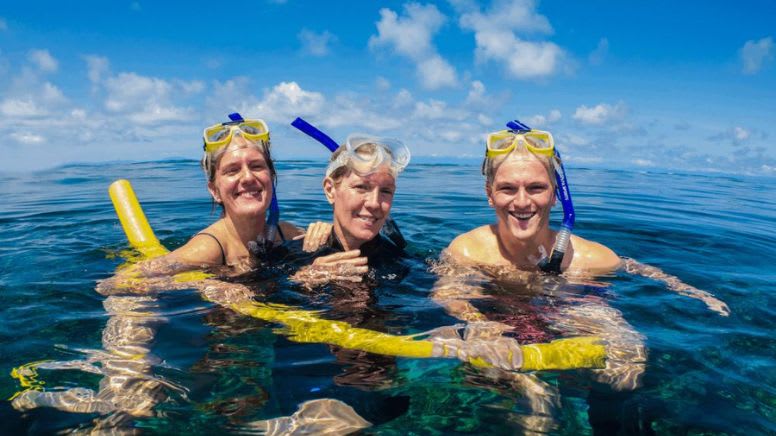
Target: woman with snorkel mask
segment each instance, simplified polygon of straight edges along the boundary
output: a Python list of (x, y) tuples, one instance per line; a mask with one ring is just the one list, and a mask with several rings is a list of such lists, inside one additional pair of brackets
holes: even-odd
[[(704, 302), (708, 307), (724, 316), (730, 314), (727, 305), (709, 293), (690, 286), (656, 268), (639, 263), (632, 259), (622, 259), (606, 246), (571, 234), (574, 222), (574, 213), (562, 163), (551, 133), (532, 129), (515, 120), (507, 124), (508, 129), (491, 133), (487, 137), (485, 158), (482, 166), (488, 203), (496, 212), (497, 222), (477, 228), (455, 238), (443, 254), (444, 264), (439, 270), (447, 273), (436, 286), (434, 297), (452, 316), (471, 321), (494, 319), (497, 330), (521, 332), (524, 326), (504, 324), (510, 315), (485, 317), (472, 303), (477, 298), (493, 299), (481, 293), (483, 283), (508, 277), (513, 283), (521, 281), (530, 288), (527, 296), (540, 295), (551, 301), (544, 313), (528, 314), (564, 334), (596, 334), (609, 341), (607, 367), (597, 372), (597, 378), (618, 390), (629, 390), (639, 386), (646, 359), (643, 337), (624, 320), (621, 313), (605, 304), (603, 299), (592, 295), (576, 295), (564, 289), (564, 285), (590, 284), (589, 280), (598, 275), (609, 274), (622, 267), (628, 272), (640, 274), (662, 281), (672, 290)], [(564, 218), (560, 232), (550, 229), (550, 210), (559, 198), (563, 204)], [(570, 281), (556, 280), (530, 272), (562, 274)], [(559, 284), (560, 288), (546, 291), (549, 282)]]
[[(167, 276), (184, 271), (204, 268), (213, 269), (224, 275), (235, 275), (254, 269), (261, 258), (269, 248), (287, 239), (303, 237), (303, 232), (292, 224), (278, 221), (279, 214), (275, 192), (277, 175), (270, 151), (270, 133), (267, 125), (262, 119), (243, 119), (238, 113), (232, 113), (229, 121), (216, 124), (203, 129), (204, 155), (200, 163), (207, 180), (207, 188), (215, 204), (219, 205), (222, 211), (221, 216), (217, 221), (195, 235), (184, 245), (164, 256), (138, 264), (117, 274), (119, 280), (124, 276), (140, 277)], [(313, 250), (324, 241), (306, 238), (304, 248)], [(107, 292), (114, 283), (110, 280), (101, 282), (98, 291)], [(316, 229), (328, 228), (326, 223), (317, 223)]]
[(370, 267), (384, 260), (394, 263), (403, 253), (402, 249), (379, 233), (389, 219), (398, 175), (410, 161), (410, 150), (398, 140), (356, 134), (349, 137), (344, 145), (340, 146), (331, 156), (323, 182), (324, 193), (333, 210), (333, 221), (331, 230), (325, 227), (310, 228), (311, 238), (318, 240), (328, 238), (320, 254), (334, 253), (317, 257), (311, 265), (301, 269), (293, 278), (297, 281), (309, 286), (334, 281), (345, 281), (360, 282)]

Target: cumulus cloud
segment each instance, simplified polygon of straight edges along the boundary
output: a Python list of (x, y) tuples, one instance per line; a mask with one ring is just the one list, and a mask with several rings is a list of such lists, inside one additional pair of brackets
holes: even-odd
[(321, 57), (328, 55), (330, 51), (329, 45), (336, 40), (336, 36), (327, 31), (319, 33), (306, 29), (302, 29), (298, 34), (298, 38), (302, 45), (302, 50), (303, 52), (314, 56)]
[(598, 125), (615, 120), (620, 120), (625, 116), (627, 109), (623, 103), (618, 103), (614, 106), (604, 103), (602, 103), (592, 107), (588, 107), (584, 105), (578, 107), (575, 112), (572, 118), (584, 124), (594, 125)]
[(774, 43), (772, 37), (766, 37), (757, 41), (751, 40), (746, 42), (739, 52), (740, 57), (742, 64), (742, 70), (744, 74), (756, 74), (769, 62), (773, 60), (774, 56)]
[(322, 113), (326, 100), (323, 94), (317, 92), (305, 91), (297, 82), (281, 82), (270, 90), (266, 91), (261, 101), (257, 103), (253, 109), (264, 117), (269, 121), (283, 122), (287, 122), (297, 116), (307, 116)]
[(607, 38), (601, 38), (596, 48), (592, 51), (588, 57), (588, 60), (591, 65), (601, 65), (604, 61), (608, 54), (609, 48), (609, 42)]
[(177, 105), (174, 100), (183, 96), (200, 92), (204, 89), (204, 83), (197, 81), (167, 80), (145, 76), (132, 72), (122, 72), (114, 75), (109, 72), (109, 64), (107, 59), (89, 55), (86, 59), (88, 67), (88, 77), (95, 87), (105, 92), (104, 108), (116, 115), (124, 116), (131, 121), (140, 125), (147, 125), (158, 124), (171, 121), (183, 121), (191, 118), (194, 109)]
[(538, 114), (528, 118), (527, 121), (529, 126), (538, 128), (547, 126), (559, 121), (562, 117), (561, 111), (557, 109), (553, 109), (546, 115)]
[(31, 50), (28, 54), (28, 60), (36, 66), (43, 72), (56, 72), (58, 68), (58, 61), (46, 50)]
[(429, 89), (436, 89), (447, 86), (452, 86), (457, 83), (456, 70), (438, 52), (432, 42), (432, 38), (446, 22), (446, 17), (439, 11), (435, 5), (422, 5), (415, 3), (409, 3), (404, 6), (405, 15), (400, 17), (397, 13), (387, 8), (380, 9), (381, 20), (376, 23), (378, 34), (370, 37), (368, 46), (373, 49), (380, 47), (390, 47), (398, 54), (407, 58), (416, 63), (418, 75), (422, 85)]
[(551, 34), (553, 30), (547, 18), (536, 11), (536, 3), (532, 0), (496, 0), (487, 11), (483, 12), (471, 5), (458, 6), (468, 10), (462, 14), (459, 20), (460, 27), (475, 32), (475, 56), (478, 62), (494, 61), (503, 65), (510, 76), (520, 79), (533, 79), (545, 77), (554, 74), (568, 64), (566, 52), (554, 42), (539, 40), (535, 41), (526, 39), (526, 35), (542, 35)]

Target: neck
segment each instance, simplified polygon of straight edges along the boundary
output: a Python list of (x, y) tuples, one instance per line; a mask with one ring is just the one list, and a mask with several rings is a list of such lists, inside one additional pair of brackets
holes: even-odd
[(234, 216), (226, 215), (224, 218), (224, 223), (229, 236), (240, 241), (242, 245), (247, 247), (248, 242), (255, 240), (260, 236), (264, 235), (266, 225), (265, 222), (265, 212), (257, 216)]
[(342, 228), (339, 224), (335, 219), (333, 226), (333, 230), (336, 236), (342, 245), (344, 250), (346, 251), (358, 249), (363, 245), (365, 241), (359, 240), (347, 235), (343, 232)]
[(516, 239), (508, 230), (498, 227), (498, 241), (504, 258), (514, 265), (521, 268), (532, 268), (536, 266), (542, 255), (542, 247), (548, 257), (551, 252), (556, 233), (547, 227), (542, 229), (536, 236), (528, 240)]

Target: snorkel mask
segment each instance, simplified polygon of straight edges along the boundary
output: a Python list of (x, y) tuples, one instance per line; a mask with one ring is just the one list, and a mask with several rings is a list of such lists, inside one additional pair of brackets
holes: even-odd
[[(325, 173), (327, 178), (339, 168), (348, 165), (358, 173), (364, 175), (370, 173), (382, 165), (388, 164), (392, 173), (395, 177), (408, 165), (411, 156), (408, 148), (398, 140), (383, 138), (379, 138), (361, 134), (355, 134), (349, 136), (340, 153), (328, 166)], [(290, 124), (325, 146), (333, 153), (340, 148), (336, 141), (301, 118), (297, 118)], [(380, 232), (400, 249), (406, 248), (407, 243), (393, 219), (389, 216)]]
[(491, 133), (487, 136), (486, 149), (486, 157), (483, 163), (483, 175), (487, 164), (487, 160), (496, 156), (509, 154), (519, 145), (523, 146), (532, 153), (548, 157), (553, 166), (556, 183), (556, 196), (560, 200), (563, 211), (563, 220), (549, 259), (545, 256), (539, 261), (538, 265), (541, 270), (548, 273), (561, 274), (561, 264), (569, 243), (575, 220), (575, 214), (565, 172), (560, 153), (555, 146), (553, 136), (549, 132), (532, 129), (518, 120), (512, 120), (505, 125), (509, 129)]
[[(220, 123), (203, 129), (203, 147), (206, 157), (229, 145), (234, 135), (240, 135), (246, 139), (260, 144), (267, 149), (271, 146), (269, 131), (266, 123), (260, 119), (244, 119), (240, 114), (235, 112), (228, 115), (230, 121)], [(276, 194), (277, 183), (273, 180), (273, 191), (268, 215), (265, 228), (265, 234), (259, 236), (256, 240), (248, 242), (248, 249), (255, 256), (262, 257), (272, 248), (279, 228), (279, 206)]]

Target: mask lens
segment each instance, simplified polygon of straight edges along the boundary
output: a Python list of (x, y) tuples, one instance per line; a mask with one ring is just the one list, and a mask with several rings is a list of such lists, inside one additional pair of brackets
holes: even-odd
[(224, 140), (229, 134), (231, 130), (229, 126), (218, 126), (210, 129), (206, 132), (206, 136), (207, 142), (218, 142)]
[(251, 135), (258, 135), (262, 134), (266, 132), (266, 130), (262, 123), (256, 122), (246, 122), (239, 125), (239, 128), (244, 132)]
[(489, 147), (492, 150), (504, 150), (512, 146), (515, 138), (514, 135), (510, 135), (506, 136), (495, 138), (490, 142)]
[(542, 134), (526, 134), (525, 139), (529, 144), (535, 148), (540, 149), (548, 149), (552, 147), (551, 139), (548, 135)]

